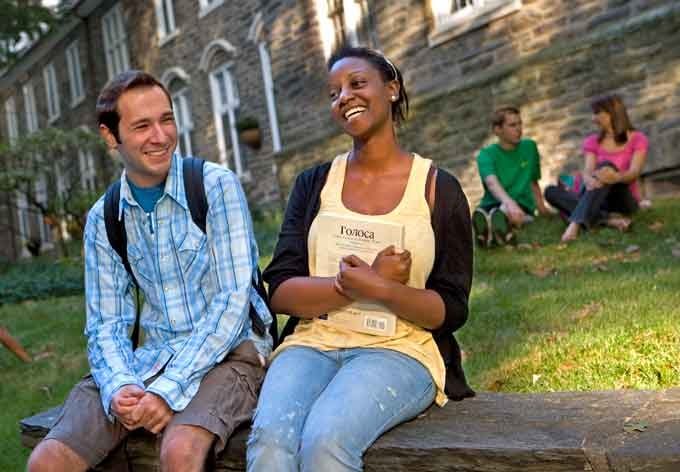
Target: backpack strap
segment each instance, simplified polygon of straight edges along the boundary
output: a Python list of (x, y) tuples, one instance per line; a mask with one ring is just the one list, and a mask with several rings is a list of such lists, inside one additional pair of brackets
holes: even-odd
[(120, 180), (118, 180), (110, 185), (105, 194), (104, 207), (104, 217), (107, 237), (111, 246), (121, 258), (123, 264), (135, 287), (136, 293), (136, 316), (131, 338), (133, 347), (133, 352), (138, 346), (139, 341), (140, 321), (141, 313), (139, 284), (131, 268), (127, 254), (127, 238), (125, 226), (124, 215), (119, 220)]
[(203, 181), (203, 172), (204, 160), (198, 158), (188, 157), (183, 160), (183, 169), (184, 185), (187, 202), (193, 221), (201, 230), (205, 235), (206, 231), (206, 224), (208, 204)]
[[(201, 230), (204, 234), (206, 234), (208, 205), (203, 179), (203, 169), (205, 161), (203, 159), (192, 157), (187, 157), (183, 159), (183, 169), (184, 187), (188, 205), (193, 221)], [(256, 310), (251, 302), (249, 310), (249, 316), (251, 320), (254, 332), (260, 336), (264, 335), (266, 327)], [(252, 284), (262, 299), (269, 307), (267, 292), (258, 266), (256, 277), (253, 278)], [(277, 329), (274, 317), (270, 333), (275, 341), (277, 336)]]
[[(133, 347), (133, 351), (138, 347), (140, 327), (141, 309), (139, 284), (131, 268), (127, 254), (127, 238), (125, 226), (124, 213), (119, 220), (120, 180), (116, 180), (106, 191), (104, 205), (104, 215), (107, 237), (111, 246), (121, 258), (123, 264), (135, 287), (136, 293), (136, 317), (131, 337)], [(188, 205), (193, 221), (205, 235), (208, 207), (203, 180), (203, 172), (204, 160), (198, 158), (188, 157), (183, 160), (183, 168), (184, 186)], [(268, 308), (269, 302), (267, 293), (259, 267), (255, 276), (252, 281), (253, 286)], [(249, 312), (254, 332), (260, 336), (265, 334), (265, 325), (251, 302)], [(273, 316), (270, 332), (275, 344), (278, 336), (276, 317)]]

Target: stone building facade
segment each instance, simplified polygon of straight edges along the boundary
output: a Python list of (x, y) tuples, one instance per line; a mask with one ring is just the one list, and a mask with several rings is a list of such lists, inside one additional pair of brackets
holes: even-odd
[[(137, 2), (133, 0), (82, 0), (73, 2), (71, 13), (60, 28), (28, 50), (16, 64), (0, 76), (0, 100), (4, 108), (0, 114), (0, 137), (8, 141), (50, 126), (69, 128), (84, 126), (96, 131), (95, 103), (98, 92), (108, 80), (118, 73), (131, 68), (148, 70), (166, 84), (172, 95), (180, 136), (179, 152), (203, 157), (223, 164), (238, 173), (253, 206), (278, 203), (280, 199), (276, 170), (272, 157), (281, 147), (269, 52), (262, 36), (262, 15), (259, 1), (228, 2), (215, 0)], [(0, 195), (0, 215), (7, 225), (0, 230), (0, 258), (10, 259), (27, 254), (25, 244), (28, 239), (39, 238), (48, 249), (51, 245), (50, 232), (40, 215), (33, 211), (16, 195)], [(253, 150), (239, 141), (237, 130), (238, 120), (245, 117), (255, 118), (262, 132), (262, 146)], [(118, 175), (119, 165), (112, 159), (104, 158), (93, 164), (98, 170), (98, 185), (101, 190)], [(46, 190), (46, 198), (54, 196), (55, 184)], [(28, 101), (23, 90), (31, 90)]]
[[(33, 82), (39, 126), (94, 126), (94, 102), (98, 91), (113, 73), (129, 68), (141, 68), (156, 74), (171, 90), (180, 131), (180, 151), (223, 163), (240, 175), (252, 206), (281, 203), (299, 170), (349, 149), (350, 143), (331, 122), (325, 83), (326, 61), (332, 50), (343, 42), (369, 45), (385, 52), (403, 71), (412, 106), (409, 120), (398, 133), (404, 146), (436, 161), (459, 177), (472, 204), (482, 196), (474, 158), (481, 147), (494, 140), (488, 121), (491, 110), (504, 103), (521, 107), (527, 135), (537, 140), (542, 155), (543, 185), (553, 180), (564, 167), (581, 166), (580, 142), (591, 130), (589, 100), (604, 93), (621, 93), (635, 125), (650, 135), (650, 156), (645, 172), (657, 176), (679, 168), (680, 128), (680, 4), (673, 0), (245, 0), (157, 0), (149, 3), (132, 0), (76, 0), (70, 20), (56, 33), (32, 47), (17, 64), (0, 76), (0, 134), (3, 140), (27, 132), (23, 87)], [(235, 123), (243, 117), (255, 117), (263, 136), (261, 149), (252, 149), (239, 141)], [(73, 45), (76, 40), (84, 93), (73, 101)], [(0, 218), (23, 224), (10, 195), (0, 205)], [(61, 112), (55, 118), (46, 85), (54, 74)], [(0, 231), (0, 248), (12, 248), (0, 257), (15, 257), (19, 244)], [(98, 163), (110, 180), (118, 167), (103, 161)], [(18, 130), (12, 131), (12, 111)], [(51, 62), (54, 72), (44, 72)]]
[[(525, 135), (537, 140), (542, 157), (543, 185), (553, 182), (562, 170), (582, 167), (581, 144), (584, 136), (596, 130), (591, 123), (590, 101), (601, 94), (618, 93), (623, 97), (635, 126), (650, 136), (650, 153), (644, 172), (650, 179), (676, 172), (680, 166), (680, 120), (680, 48), (680, 5), (677, 1), (627, 0), (582, 0), (564, 1), (538, 0), (473, 2), (400, 0), (368, 2), (372, 35), (378, 46), (403, 70), (411, 102), (411, 116), (399, 133), (401, 143), (453, 172), (461, 181), (472, 205), (482, 197), (475, 159), (480, 148), (494, 141), (489, 122), (491, 110), (503, 104), (516, 104), (522, 111)], [(314, 114), (327, 107), (324, 96), (316, 95), (323, 73), (309, 74), (299, 88), (306, 91), (306, 100), (289, 96), (287, 88), (280, 89), (281, 119), (289, 123), (283, 134), (286, 145), (276, 159), (282, 191), (285, 196), (295, 175), (303, 168), (347, 150), (351, 142), (334, 130), (326, 117)], [(302, 12), (290, 16), (276, 15), (271, 27), (274, 68), (282, 61), (304, 65), (316, 61), (308, 57), (320, 51), (311, 49), (306, 59), (277, 56), (277, 30), (296, 25), (312, 30), (319, 28)], [(296, 131), (292, 104), (302, 101), (312, 108), (309, 122), (320, 123), (314, 134), (309, 125), (303, 139)], [(459, 4), (469, 5), (456, 13)]]
[[(91, 128), (94, 122), (95, 88), (98, 84), (88, 73), (90, 61), (88, 43), (88, 31), (85, 23), (74, 16), (66, 21), (63, 27), (38, 43), (12, 67), (0, 76), (0, 134), (2, 141), (10, 143), (21, 137), (52, 126), (67, 128), (84, 127)], [(29, 204), (25, 195), (17, 194), (0, 194), (0, 259), (11, 259), (28, 256), (26, 244), (32, 238), (42, 242), (42, 250), (53, 248), (54, 236), (52, 229), (45, 223), (41, 214)], [(99, 168), (100, 178), (107, 178), (113, 168), (112, 163), (98, 159), (90, 153), (81, 153), (73, 158), (78, 160), (80, 175), (83, 187), (92, 190), (97, 186), (96, 175)], [(44, 188), (34, 189), (37, 198), (47, 199), (54, 198), (57, 184), (54, 175), (43, 175), (37, 183)]]

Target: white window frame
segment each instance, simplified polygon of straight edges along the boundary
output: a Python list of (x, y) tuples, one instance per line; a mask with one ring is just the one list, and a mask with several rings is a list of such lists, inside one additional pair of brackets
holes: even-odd
[(428, 43), (431, 48), (468, 32), (481, 27), (492, 21), (518, 11), (522, 6), (522, 0), (467, 0), (466, 3), (472, 1), (472, 5), (466, 6), (457, 11), (451, 12), (454, 4), (461, 2), (461, 0), (431, 0), (430, 4), (433, 18), (433, 28), (428, 38)]
[(69, 174), (68, 169), (61, 169), (55, 162), (54, 170), (56, 178), (56, 192), (59, 199), (63, 199), (65, 196), (70, 175)]
[(324, 57), (328, 59), (333, 50), (335, 42), (335, 28), (333, 22), (329, 17), (328, 8), (328, 0), (315, 0), (315, 4), (317, 15), (317, 19), (319, 26), (319, 31)]
[(205, 16), (220, 6), (224, 4), (224, 0), (199, 0), (199, 13), (198, 17), (201, 18)]
[[(368, 18), (363, 18), (364, 13), (368, 15), (368, 5), (366, 0), (343, 0), (343, 11), (345, 30), (345, 40), (352, 46), (359, 46), (360, 44), (359, 31), (358, 30), (361, 25), (362, 21), (368, 21)], [(365, 45), (368, 44), (368, 39)]]
[(12, 144), (15, 143), (19, 136), (19, 132), (18, 121), (16, 110), (16, 105), (14, 97), (10, 97), (5, 101), (4, 105), (7, 128), (8, 143)]
[[(41, 175), (35, 180), (34, 187), (35, 197), (36, 201), (46, 206), (48, 200), (47, 179), (45, 175)], [(42, 214), (38, 211), (36, 215), (39, 231), (40, 239), (43, 244), (51, 242), (51, 234), (49, 225), (45, 221)]]
[(127, 39), (123, 15), (120, 3), (118, 3), (103, 16), (101, 21), (105, 59), (106, 59), (108, 78), (111, 79), (120, 73), (129, 69), (129, 56), (127, 46)]
[[(228, 118), (229, 133), (232, 145), (232, 150), (234, 167), (234, 171), (240, 179), (246, 181), (250, 180), (250, 173), (244, 170), (241, 155), (238, 136), (235, 125), (236, 119), (236, 112), (240, 104), (235, 82), (230, 71), (231, 64), (227, 63), (217, 68), (211, 72), (209, 76), (214, 117), (217, 135), (219, 156), (219, 163), (228, 168), (228, 151), (226, 147), (225, 132), (223, 123), (225, 114)], [(224, 81), (220, 83), (222, 77)], [(225, 94), (224, 101), (222, 99)]]
[(49, 62), (43, 69), (43, 78), (45, 86), (46, 99), (48, 108), (48, 123), (50, 124), (57, 120), (60, 116), (61, 111), (60, 104), (60, 98), (59, 94), (55, 68), (53, 63)]
[(185, 87), (171, 95), (177, 128), (178, 141), (176, 151), (180, 156), (191, 156), (192, 152), (191, 133), (194, 129), (194, 125), (191, 110), (191, 106), (188, 94), (189, 88)]
[(26, 127), (29, 134), (37, 131), (39, 127), (34, 87), (32, 82), (27, 82), (22, 86), (22, 90), (24, 101), (24, 106), (26, 117)]
[(159, 41), (159, 46), (161, 46), (177, 35), (178, 31), (176, 27), (173, 0), (154, 0), (155, 9), (157, 21), (157, 29)]
[(94, 156), (92, 152), (88, 150), (89, 151), (78, 150), (78, 158), (80, 174), (80, 182), (83, 191), (87, 191), (94, 192), (96, 189), (96, 170), (94, 160)]
[[(21, 254), (22, 257), (28, 257), (29, 255), (24, 243), (30, 236), (30, 227), (28, 217), (28, 207), (26, 197), (22, 192), (15, 191), (15, 205), (18, 227), (18, 236), (22, 247)], [(15, 99), (11, 96), (5, 101), (4, 105), (6, 120), (8, 141), (10, 145), (15, 143), (19, 136), (19, 130)]]
[(22, 247), (21, 254), (22, 257), (27, 257), (30, 255), (25, 246), (25, 242), (31, 238), (31, 232), (29, 220), (28, 206), (27, 202), (26, 195), (19, 191), (15, 191), (15, 203), (17, 212), (18, 232), (19, 239)]
[(65, 53), (69, 78), (69, 82), (71, 98), (71, 107), (73, 108), (82, 102), (85, 98), (82, 70), (80, 59), (79, 45), (77, 40), (75, 40), (67, 47)]
[[(38, 131), (39, 127), (34, 89), (32, 82), (28, 81), (22, 88), (24, 99), (24, 103), (26, 115), (26, 122), (28, 134)], [(47, 188), (47, 181), (45, 175), (41, 175), (36, 180), (34, 186), (34, 191), (36, 196), (36, 200), (46, 205), (48, 199)], [(36, 216), (38, 228), (39, 228), (41, 241), (47, 244), (45, 247), (50, 247), (49, 245), (51, 240), (49, 227), (45, 224), (43, 216), (38, 212)], [(33, 158), (41, 159), (40, 155)]]
[[(342, 4), (342, 16), (337, 19), (342, 24), (343, 30), (343, 41), (352, 46), (358, 46), (361, 42), (359, 35), (359, 31), (362, 21), (368, 21), (368, 17), (362, 17), (369, 14), (368, 4), (367, 0), (339, 0)], [(332, 52), (340, 46), (338, 43), (340, 34), (337, 30), (335, 16), (329, 9), (329, 0), (315, 0), (315, 4), (324, 55), (327, 59)], [(371, 41), (370, 37), (362, 39), (365, 39), (365, 45), (370, 45)], [(372, 33), (369, 30), (368, 35)]]
[(261, 64), (265, 94), (271, 133), (272, 137), (272, 148), (275, 153), (280, 152), (282, 147), (279, 130), (275, 99), (270, 57), (265, 42), (258, 43), (258, 50)]
[[(66, 197), (67, 186), (70, 180), (70, 169), (61, 169), (60, 166), (55, 163), (54, 169), (56, 178), (56, 192), (59, 200), (60, 210), (64, 211), (65, 195)], [(69, 241), (71, 237), (68, 231), (66, 218), (71, 219), (70, 215), (64, 217), (60, 219), (60, 224), (58, 230), (63, 241)]]

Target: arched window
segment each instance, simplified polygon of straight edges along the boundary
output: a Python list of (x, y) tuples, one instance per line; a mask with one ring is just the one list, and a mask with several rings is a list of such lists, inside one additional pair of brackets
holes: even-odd
[(228, 41), (219, 39), (212, 42), (205, 49), (200, 62), (200, 68), (209, 73), (211, 95), (219, 156), (219, 163), (231, 169), (242, 179), (248, 179), (250, 176), (243, 161), (236, 128), (236, 113), (240, 105), (237, 86), (233, 74), (234, 63), (232, 59), (236, 50)]
[(249, 30), (248, 39), (254, 43), (257, 44), (261, 67), (263, 84), (265, 95), (269, 120), (272, 142), (272, 150), (276, 153), (281, 151), (282, 147), (280, 136), (276, 107), (274, 85), (272, 73), (271, 61), (266, 42), (263, 37), (263, 28), (262, 13), (258, 12), (255, 16)]
[(194, 125), (191, 110), (191, 90), (189, 86), (190, 78), (181, 68), (173, 68), (168, 70), (162, 75), (161, 80), (168, 89), (171, 95), (177, 128), (178, 136), (178, 143), (176, 151), (180, 156), (188, 156), (192, 155), (192, 133), (194, 129)]

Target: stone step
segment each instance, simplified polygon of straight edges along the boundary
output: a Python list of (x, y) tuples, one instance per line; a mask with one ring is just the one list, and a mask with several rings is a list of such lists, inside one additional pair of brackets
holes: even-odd
[[(566, 472), (583, 471), (606, 472), (680, 472), (680, 387), (663, 391), (637, 391), (573, 392), (528, 394), (479, 393), (477, 397), (459, 402), (449, 402), (444, 408), (432, 407), (417, 419), (399, 426), (381, 437), (365, 454), (365, 471), (388, 472), (451, 471), (480, 472)], [(124, 447), (114, 453), (98, 470), (114, 471), (127, 456), (135, 472), (158, 471), (158, 439), (148, 433), (138, 432), (131, 436)], [(50, 428), (59, 412), (59, 407), (20, 421), (22, 442), (32, 448)], [(244, 429), (234, 436), (213, 468), (218, 471), (244, 471), (245, 441), (248, 433)], [(644, 431), (632, 430), (635, 425)]]

